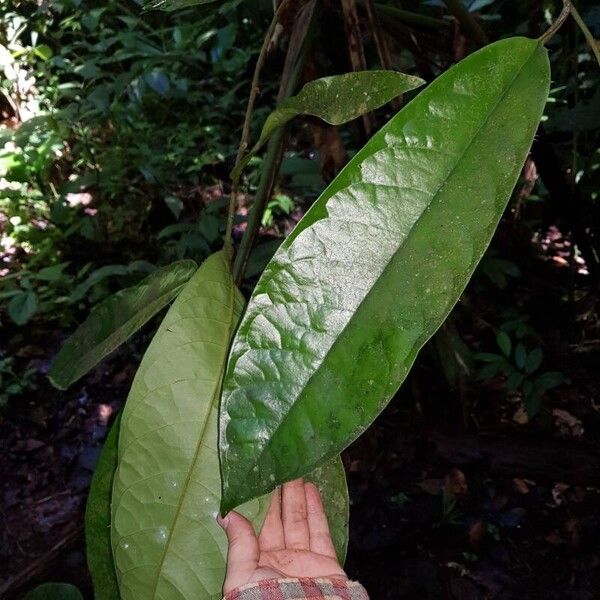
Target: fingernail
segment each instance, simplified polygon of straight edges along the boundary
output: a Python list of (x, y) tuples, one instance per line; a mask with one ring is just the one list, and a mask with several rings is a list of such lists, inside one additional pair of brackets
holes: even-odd
[(221, 515), (218, 515), (216, 520), (219, 525), (225, 530), (226, 530), (229, 524), (229, 517), (227, 514), (225, 517), (221, 517)]

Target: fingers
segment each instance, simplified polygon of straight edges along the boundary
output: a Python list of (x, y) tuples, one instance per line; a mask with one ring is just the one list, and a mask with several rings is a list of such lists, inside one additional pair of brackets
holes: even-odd
[(259, 558), (259, 547), (257, 538), (252, 524), (241, 515), (235, 512), (231, 512), (225, 518), (217, 517), (217, 521), (224, 530), (227, 536), (229, 545), (227, 561), (227, 573), (223, 592), (227, 593), (235, 588), (246, 584), (257, 567)]
[(306, 483), (304, 487), (307, 507), (307, 516), (310, 540), (310, 551), (323, 555), (337, 559), (335, 549), (331, 537), (328, 523), (319, 490), (313, 483)]
[(282, 495), (282, 518), (284, 534), (285, 547), (289, 549), (304, 550), (309, 550), (310, 546), (310, 538), (307, 517), (307, 507), (304, 484), (302, 478), (288, 483), (283, 486)]
[(268, 551), (283, 550), (285, 547), (284, 533), (281, 515), (281, 489), (279, 486), (273, 493), (270, 505), (259, 537), (259, 546), (261, 551)]

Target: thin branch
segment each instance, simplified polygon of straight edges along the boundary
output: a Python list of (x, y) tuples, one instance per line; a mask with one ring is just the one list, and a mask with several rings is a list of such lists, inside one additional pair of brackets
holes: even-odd
[[(250, 255), (261, 224), (261, 220), (267, 203), (271, 196), (272, 191), (280, 166), (286, 130), (284, 126), (278, 129), (269, 140), (264, 160), (259, 184), (249, 216), (247, 225), (234, 262), (233, 272), (235, 282), (239, 286), (242, 282)], [(284, 99), (292, 95), (297, 85), (301, 75), (305, 59), (311, 47), (313, 35), (310, 31), (313, 21), (313, 14), (317, 5), (317, 0), (312, 0), (304, 6), (294, 24), (288, 47), (285, 64), (277, 100), (280, 104)]]
[(563, 0), (563, 8), (561, 12), (556, 20), (544, 34), (539, 38), (541, 43), (545, 44), (553, 37), (563, 24), (567, 18), (569, 14), (573, 9), (572, 4), (570, 0)]
[(600, 67), (600, 42), (596, 40), (591, 32), (581, 17), (574, 5), (571, 4), (570, 11), (574, 19), (584, 35), (597, 61)]
[[(260, 75), (268, 54), (270, 45), (281, 15), (290, 3), (291, 5), (292, 0), (283, 0), (279, 7), (275, 12), (272, 20), (266, 33), (256, 64), (243, 126), (241, 138), (236, 161), (236, 166), (240, 163), (248, 147), (252, 115), (258, 94), (259, 88)], [(229, 207), (227, 225), (225, 239), (225, 245), (231, 245), (234, 219), (237, 206), (237, 199), (239, 191), (239, 176), (232, 181), (232, 186)]]
[(5, 597), (5, 594), (15, 597), (14, 593), (27, 587), (33, 579), (41, 575), (48, 574), (50, 564), (63, 552), (74, 544), (83, 533), (84, 530), (83, 525), (77, 525), (69, 530), (56, 544), (42, 555), (31, 560), (26, 567), (16, 574), (4, 581), (0, 587), (0, 597)]

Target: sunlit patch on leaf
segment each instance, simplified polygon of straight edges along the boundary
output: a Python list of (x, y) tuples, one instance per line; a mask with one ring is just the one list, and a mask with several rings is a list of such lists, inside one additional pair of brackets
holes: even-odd
[(381, 129), (328, 187), (276, 253), (256, 287), (233, 344), (223, 388), (220, 422), (220, 446), (223, 481), (222, 512), (270, 490), (273, 486), (302, 475), (338, 453), (365, 430), (401, 385), (423, 344), (436, 332), (458, 299), (490, 241), (520, 173), (545, 106), (549, 88), (549, 62), (546, 50), (535, 40), (514, 37), (486, 47), (447, 71)]

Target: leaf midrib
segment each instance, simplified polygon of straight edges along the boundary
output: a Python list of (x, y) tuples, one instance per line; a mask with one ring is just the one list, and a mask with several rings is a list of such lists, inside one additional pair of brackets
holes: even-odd
[[(495, 103), (482, 123), (475, 132), (471, 140), (465, 147), (460, 156), (438, 188), (432, 195), (431, 199), (426, 208), (431, 206), (447, 183), (459, 167), (465, 156), (473, 146), (481, 133), (510, 91), (515, 83), (540, 47), (538, 43), (517, 71)], [(256, 456), (256, 463), (262, 462), (263, 457), (268, 451), (284, 424), (290, 420), (292, 414), (298, 406), (298, 402), (314, 377), (325, 362), (340, 338), (352, 323), (354, 318), (350, 318), (346, 324), (340, 331), (335, 340), (319, 362), (313, 373), (306, 381), (297, 395), (289, 410), (270, 435), (265, 445)], [(408, 235), (389, 259), (369, 291), (360, 302), (354, 311), (355, 315), (371, 294), (372, 290), (388, 268), (395, 261), (396, 257), (408, 240)], [(332, 457), (336, 452), (324, 454), (322, 460), (307, 467), (307, 472), (321, 464), (326, 460)], [(424, 208), (412, 227), (411, 232), (415, 229), (426, 212)], [(278, 485), (285, 482), (276, 477), (272, 485)], [(328, 214), (326, 218), (330, 218)]]
[[(188, 472), (172, 521), (172, 525), (167, 539), (164, 548), (160, 563), (158, 565), (157, 573), (152, 590), (152, 599), (155, 599), (158, 586), (170, 544), (172, 540), (178, 519), (180, 515), (190, 481), (201, 451), (203, 439), (210, 421), (210, 416), (216, 402), (218, 402), (218, 397), (220, 389), (220, 384), (223, 378), (226, 361), (224, 356), (219, 376), (215, 383), (215, 387), (211, 397), (209, 408), (198, 439), (197, 447)], [(233, 325), (233, 321), (235, 310), (235, 291), (233, 283), (230, 283), (229, 305), (230, 305), (228, 326), (225, 332), (230, 338)], [(228, 340), (224, 339), (224, 347), (228, 347)]]

